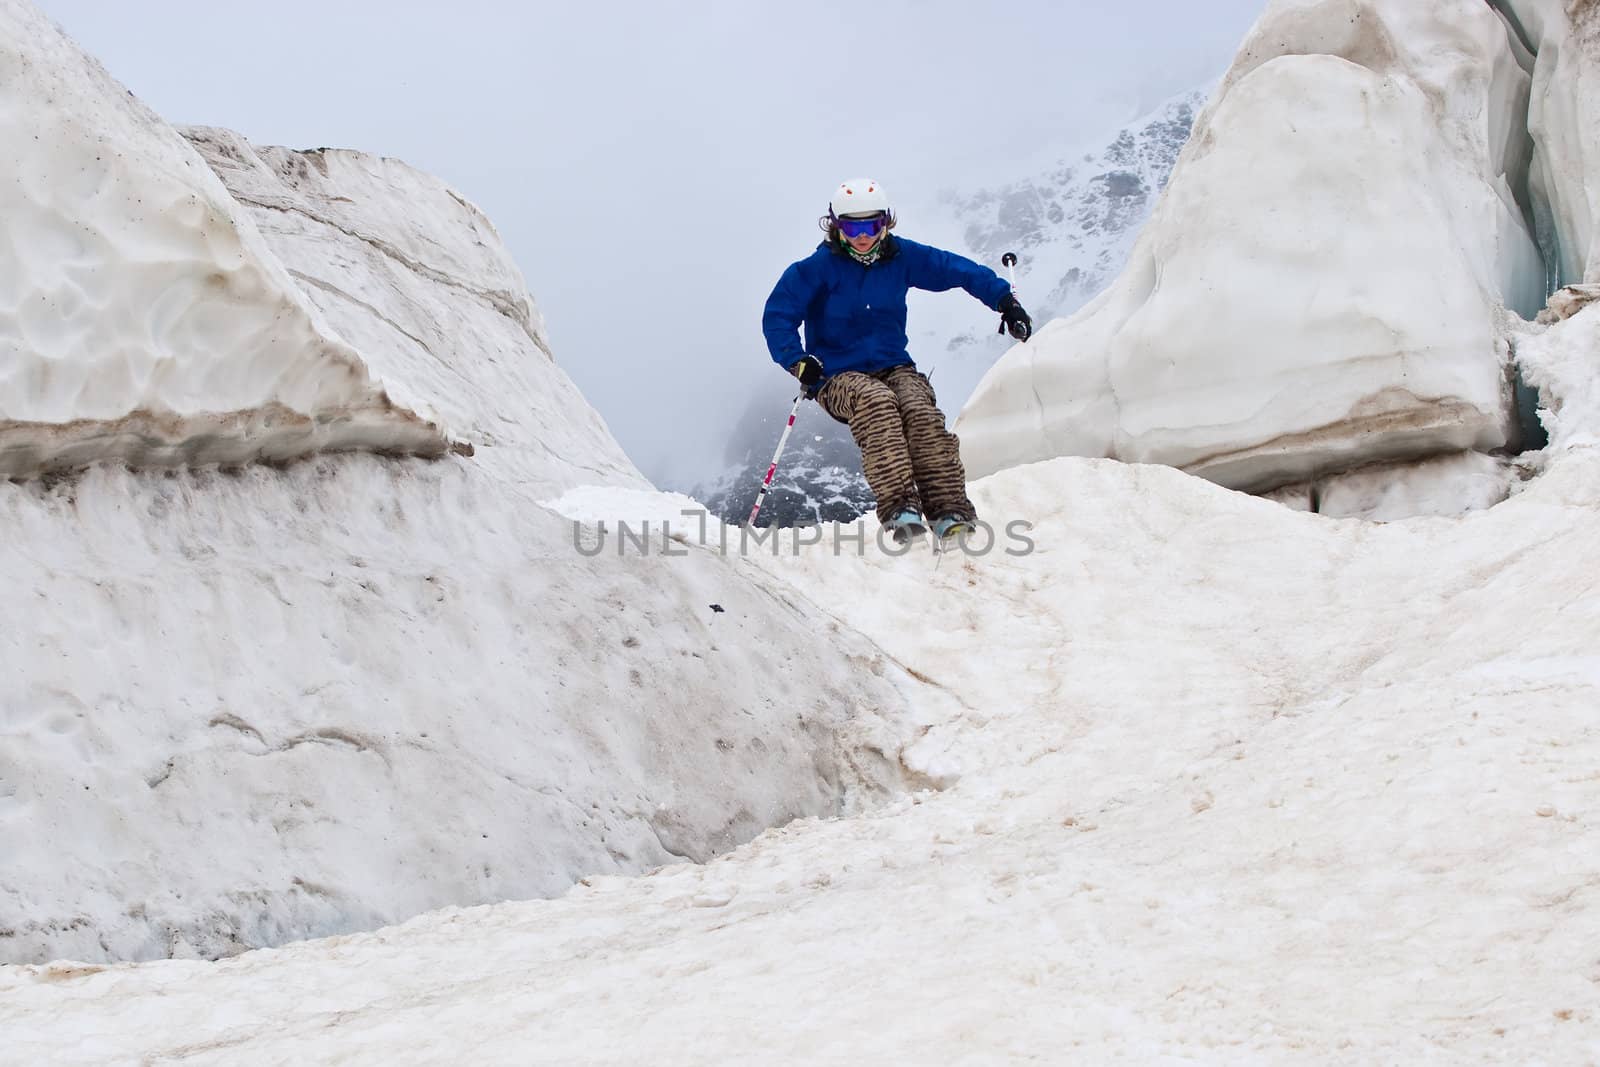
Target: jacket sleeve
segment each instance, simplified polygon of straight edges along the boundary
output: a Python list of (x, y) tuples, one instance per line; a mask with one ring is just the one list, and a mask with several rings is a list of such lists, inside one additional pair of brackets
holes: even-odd
[(905, 255), (908, 251), (908, 280), (913, 287), (937, 292), (959, 287), (994, 310), (998, 310), (999, 303), (1011, 290), (1010, 285), (991, 269), (962, 256), (926, 245), (904, 242)]
[(803, 260), (790, 265), (784, 272), (767, 300), (763, 313), (762, 328), (772, 359), (780, 366), (787, 370), (804, 357), (805, 353), (798, 332), (815, 294), (815, 284), (810, 280)]

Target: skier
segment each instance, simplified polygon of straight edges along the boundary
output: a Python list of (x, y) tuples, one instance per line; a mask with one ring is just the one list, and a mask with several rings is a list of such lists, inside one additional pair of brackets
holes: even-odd
[(958, 438), (948, 430), (928, 379), (918, 371), (907, 350), (906, 297), (910, 288), (942, 292), (958, 286), (1002, 315), (1002, 327), (1021, 342), (1029, 339), (1033, 324), (1006, 282), (990, 269), (961, 256), (891, 234), (897, 221), (881, 184), (862, 177), (841, 183), (819, 223), (828, 235), (815, 252), (786, 268), (764, 307), (763, 331), (773, 360), (798, 378), (805, 396), (816, 400), (834, 419), (847, 424), (861, 452), (865, 477), (875, 495), (878, 519), (901, 544), (923, 533), (930, 518), (935, 536), (941, 539), (970, 532), (978, 516), (967, 494)]

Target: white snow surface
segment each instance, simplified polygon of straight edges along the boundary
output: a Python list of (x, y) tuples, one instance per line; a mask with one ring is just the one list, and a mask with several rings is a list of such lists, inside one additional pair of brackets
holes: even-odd
[[(896, 669), (865, 643), (738, 558), (664, 542), (589, 556), (593, 534), (538, 503), (585, 485), (625, 494), (648, 486), (548, 351), (539, 316), (516, 269), (483, 214), (442, 183), (401, 163), (354, 152), (263, 149), (223, 130), (171, 131), (27, 6), (0, 0), (2, 122), (24, 147), (6, 228), (14, 240), (0, 274), (17, 290), (109, 286), (59, 312), (19, 311), (29, 350), (0, 366), (11, 474), (101, 458), (198, 469), (136, 472), (110, 462), (64, 478), (0, 484), (1, 571), (17, 618), (0, 642), (0, 962), (212, 955), (403, 920), (429, 908), (562, 892), (584, 874), (637, 872), (681, 856), (704, 860), (793, 817), (835, 815), (924, 779), (901, 759), (920, 732)], [(282, 468), (215, 466), (248, 458), (286, 458), (305, 444), (404, 451), (412, 429), (431, 453), (451, 444), (428, 409), (476, 454), (430, 462), (360, 455), (321, 456)], [(194, 411), (167, 411), (157, 434), (130, 406), (156, 410), (181, 395)], [(95, 151), (108, 166), (73, 184)]]
[(436, 411), (456, 435), (475, 446), (477, 461), (503, 471), (541, 494), (591, 482), (648, 484), (616, 443), (604, 423), (552, 357), (540, 316), (509, 253), (482, 212), (446, 184), (400, 161), (347, 150), (298, 151), (253, 145), (231, 131), (196, 127), (183, 131), (252, 219), (270, 249), (324, 320), (357, 347), (386, 382), (395, 402)]
[(1521, 323), (1514, 334), (1518, 360), (1529, 383), (1540, 391), (1539, 418), (1549, 431), (1551, 443), (1547, 453), (1556, 454), (1567, 448), (1600, 445), (1600, 374), (1596, 373), (1600, 343), (1600, 304), (1591, 303), (1568, 319), (1551, 326)]
[(957, 422), (970, 475), (1058, 455), (1107, 456), (1176, 466), (1233, 487), (1258, 491), (1380, 461), (1470, 449), (1486, 451), (1515, 442), (1501, 306), (1532, 315), (1544, 301), (1544, 268), (1513, 192), (1527, 165), (1526, 102), (1530, 84), (1502, 20), (1480, 0), (1276, 0), (1261, 18), (1204, 113), (1119, 281), (1077, 315), (1045, 325), (1033, 342), (1015, 347), (986, 376)]
[(880, 648), (883, 664), (914, 678), (931, 727), (916, 747), (954, 783), (850, 818), (795, 821), (703, 866), (671, 865), (642, 878), (591, 877), (559, 899), (438, 912), (385, 931), (286, 946), (215, 963), (13, 967), (0, 972), (0, 1024), (13, 1062), (654, 1062), (1590, 1062), (1600, 1055), (1600, 926), (1596, 691), (1600, 684), (1600, 454), (1579, 449), (1502, 506), (1463, 517), (1376, 524), (1304, 515), (1162, 468), (1074, 458), (1010, 469), (973, 487), (984, 514), (1035, 519), (1031, 555), (836, 557), (825, 545), (761, 563)]
[(22, 477), (110, 458), (148, 467), (290, 458), (321, 449), (368, 448), (437, 455), (451, 438), (426, 403), (396, 404), (361, 355), (320, 316), (210, 170), (182, 138), (107, 75), (25, 0), (0, 0), (0, 138), (11, 147), (0, 195), (0, 444), (0, 477)]
[[(72, 478), (0, 485), (1, 575), (26, 623), (0, 633), (0, 954), (58, 962), (0, 967), (0, 1063), (1463, 1062), (1600, 1062), (1600, 720), (1600, 310), (1592, 303), (1547, 326), (1495, 309), (1496, 250), (1419, 208), (1409, 240), (1436, 239), (1438, 285), (1480, 283), (1491, 347), (1513, 346), (1552, 436), (1529, 483), (1491, 457), (1451, 455), (1421, 484), (1371, 468), (1316, 483), (1365, 514), (1453, 479), (1506, 501), (1470, 514), (1379, 523), (1298, 513), (1165, 467), (1068, 456), (1009, 466), (970, 487), (988, 522), (1033, 524), (985, 551), (889, 555), (832, 541), (739, 557), (695, 537), (684, 497), (648, 491), (541, 350), (539, 322), (496, 250), (457, 248), (434, 225), (487, 237), (480, 215), (407, 167), (354, 154), (261, 150), (215, 130), (190, 134), (250, 209), (237, 225), (303, 296), (297, 313), (360, 346), (478, 445), (475, 460), (328, 455), (288, 467), (139, 473), (104, 465)], [(1499, 113), (1470, 54), (1484, 27), (1467, 5), (1334, 3), (1275, 3), (1278, 37), (1213, 105), (1215, 144), (1191, 146), (1197, 185), (1178, 197), (1198, 240), (1227, 236), (1194, 195), (1235, 196), (1201, 165), (1248, 116), (1240, 92), (1305, 88), (1307, 115), (1328, 116), (1364, 93), (1389, 135), (1411, 137), (1456, 211), (1495, 221), (1457, 151)], [(1126, 330), (1151, 331), (1173, 289), (1212, 285), (1224, 327), (1265, 277), (1312, 270), (1282, 246), (1226, 275), (1160, 213), (1135, 259), (1157, 270)], [(1353, 248), (1412, 254), (1359, 228), (1349, 248), (1319, 243), (1324, 284), (1297, 312), (1356, 308), (1352, 267), (1382, 265), (1382, 287), (1426, 285)], [(578, 551), (601, 520), (650, 521), (660, 553)], [(222, 952), (409, 918), (403, 925), (202, 960), (107, 964), (110, 958)], [(1340, 127), (1354, 156), (1384, 168), (1420, 166), (1368, 130)], [(1447, 336), (1424, 312), (1372, 293), (1404, 340)], [(418, 222), (385, 219), (385, 182), (429, 203)], [(1407, 383), (1449, 379), (1426, 351), (1406, 349)], [(1435, 90), (1457, 104), (1442, 125), (1407, 125)], [(1283, 231), (1331, 242), (1325, 224), (1278, 206)], [(1389, 57), (1386, 81), (1351, 70), (1347, 54)], [(1309, 174), (1309, 197), (1365, 215)], [(1185, 346), (1208, 319), (1164, 319)], [(1261, 99), (1250, 106), (1280, 124), (1289, 111)], [(546, 389), (569, 417), (546, 426)], [(1128, 301), (1127, 276), (1096, 308)], [(1426, 289), (1456, 311), (1480, 304)]]
[(560, 893), (586, 873), (632, 873), (681, 857), (704, 860), (792, 817), (833, 815), (913, 782), (898, 756), (919, 734), (901, 691), (907, 680), (866, 642), (735, 558), (678, 546), (583, 556), (572, 523), (533, 503), (528, 487), (463, 460), (428, 463), (356, 455), (318, 458), (287, 469), (140, 474), (101, 467), (67, 483), (0, 486), (0, 520), (13, 547), (0, 561), (0, 575), (29, 622), (0, 634), (0, 856), (0, 961), (213, 955), (402, 920), (432, 907)]

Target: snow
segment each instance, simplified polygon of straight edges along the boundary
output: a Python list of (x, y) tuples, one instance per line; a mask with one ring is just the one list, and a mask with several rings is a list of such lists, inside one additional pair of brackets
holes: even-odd
[(1600, 444), (1600, 375), (1596, 374), (1596, 353), (1600, 351), (1600, 308), (1592, 304), (1571, 318), (1552, 326), (1522, 325), (1515, 336), (1518, 360), (1529, 383), (1540, 391), (1540, 419), (1550, 433), (1550, 453), (1559, 454), (1563, 449)]
[(883, 664), (903, 664), (932, 723), (918, 750), (960, 760), (960, 779), (849, 819), (800, 820), (702, 866), (672, 865), (643, 878), (591, 877), (560, 899), (437, 912), (394, 928), (203, 963), (8, 968), (0, 979), (0, 1022), (16, 1058), (64, 1063), (182, 1056), (199, 1063), (381, 1061), (736, 1062), (756, 1059), (945, 1062), (1067, 1058), (1084, 1062), (1492, 1059), (1580, 1062), (1600, 1056), (1591, 947), (1600, 936), (1600, 855), (1592, 848), (1600, 739), (1593, 721), (1600, 627), (1600, 456), (1569, 452), (1524, 492), (1486, 513), (1381, 525), (1302, 515), (1163, 469), (1073, 458), (1009, 470), (974, 487), (985, 514), (1031, 516), (1037, 550), (1028, 556), (839, 558), (821, 549), (761, 562), (878, 646)]
[[(1051, 159), (1007, 183), (943, 191), (935, 205), (912, 205), (902, 213), (902, 229), (910, 236), (960, 251), (1006, 277), (1002, 257), (1008, 250), (1019, 255), (1012, 274), (1021, 301), (1038, 325), (1076, 311), (1104, 289), (1121, 271), (1172, 170), (1208, 92), (1191, 90), (1174, 96), (1150, 112), (1074, 152), (1062, 154), (1056, 145)], [(953, 415), (968, 399), (984, 374), (1010, 346), (997, 332), (998, 317), (965, 295), (912, 292), (911, 303), (912, 354), (924, 372), (933, 374), (941, 397)]]
[[(1527, 248), (1496, 244), (1516, 170), (1514, 49), (1488, 50), (1497, 15), (1472, 5), (1279, 0), (1247, 45), (1122, 283), (1044, 341), (1081, 346), (1105, 320), (1132, 367), (1238, 330), (1253, 300), (1269, 337), (1223, 363), (1242, 376), (1275, 336), (1294, 393), (1306, 410), (1383, 379), (1333, 356), (1382, 331), (1353, 315), (1365, 285), (1413, 396), (1488, 397), (1478, 372), (1512, 357), (1539, 394), (1550, 446), (1515, 463), (1467, 450), (1403, 468), (1364, 465), (1278, 491), (1324, 505), (1312, 516), (1161, 466), (1070, 456), (1010, 464), (970, 487), (989, 524), (1026, 523), (1026, 543), (891, 555), (821, 543), (741, 554), (681, 514), (693, 500), (648, 489), (546, 353), (537, 313), (483, 217), (441, 185), (391, 160), (255, 147), (224, 131), (189, 132), (236, 202), (159, 129), (144, 141), (186, 162), (293, 309), (408, 399), (431, 402), (477, 457), (326, 455), (288, 466), (136, 472), (106, 463), (74, 476), (0, 485), (1, 577), (24, 624), (0, 630), (0, 954), (32, 963), (0, 967), (0, 1060), (22, 1063), (623, 1062), (1592, 1062), (1600, 1059), (1598, 690), (1600, 686), (1600, 309), (1572, 293), (1555, 323), (1530, 323), (1497, 307)], [(1217, 217), (1258, 186), (1226, 156), (1268, 127), (1296, 140), (1275, 91), (1293, 92), (1363, 172), (1315, 170), (1263, 153), (1254, 166), (1305, 183), (1307, 204), (1236, 236)], [(1125, 423), (1126, 441), (1193, 446), (1205, 428), (1164, 426), (1172, 398), (1125, 390), (1124, 363), (1099, 360), (1096, 423), (1045, 425), (1056, 443)], [(581, 551), (603, 523), (653, 524), (648, 550)], [(1236, 418), (1251, 399), (1207, 393), (1176, 359), (1167, 379)], [(1478, 511), (1381, 523), (1326, 514), (1391, 515), (1501, 500)], [(1422, 167), (1448, 196), (1432, 206), (1396, 194)], [(118, 959), (215, 954), (398, 922), (211, 961)], [(1254, 287), (1280, 276), (1299, 305), (1273, 308)], [(24, 7), (0, 0), (7, 29), (44, 33)], [(1374, 233), (1368, 202), (1391, 215), (1396, 237)], [(1349, 103), (1365, 99), (1379, 122), (1349, 125)], [(1348, 248), (1312, 208), (1344, 214)], [(1296, 313), (1333, 336), (1286, 334)], [(1352, 462), (1384, 451), (1338, 443)], [(1470, 316), (1458, 337), (1439, 309)]]
[(180, 136), (123, 89), (24, 0), (0, 1), (0, 140), (31, 149), (13, 156), (11, 177), (0, 183), (0, 213), (6, 220), (0, 254), (0, 477), (23, 477), (112, 457), (146, 466), (293, 458), (313, 450), (360, 447), (438, 455), (452, 438), (426, 403), (396, 404), (362, 357), (318, 315), (217, 180)]
[(356, 455), (323, 458), (286, 469), (144, 475), (100, 467), (71, 482), (0, 486), (0, 519), (14, 548), (0, 560), (0, 576), (31, 623), (0, 634), (0, 661), (7, 679), (0, 721), (0, 961), (72, 958), (97, 961), (215, 954), (391, 923), (439, 906), (561, 893), (583, 874), (635, 872), (683, 857), (705, 860), (791, 817), (840, 814), (907, 784), (897, 753), (919, 735), (897, 671), (866, 643), (737, 559), (676, 545), (670, 559), (658, 551), (580, 555), (572, 523), (534, 504), (526, 487), (461, 459), (431, 464)]
[[(16, 253), (3, 262), (0, 294), (76, 300), (70, 315), (17, 310), (0, 376), (4, 473), (27, 474), (111, 458), (80, 473), (0, 486), (1, 571), (20, 624), (0, 635), (0, 962), (207, 956), (391, 923), (440, 906), (560, 893), (586, 873), (634, 873), (680, 857), (705, 860), (795, 816), (839, 815), (920, 780), (899, 758), (920, 733), (897, 672), (861, 640), (739, 560), (696, 548), (590, 556), (579, 549), (592, 534), (539, 504), (585, 485), (625, 494), (648, 486), (548, 351), (539, 314), (488, 220), (455, 191), (401, 163), (354, 152), (260, 148), (225, 130), (172, 131), (24, 4), (0, 0), (5, 56), (0, 121), (21, 145), (19, 181), (0, 184)], [(386, 454), (321, 456), (280, 469), (235, 462), (360, 445)], [(393, 458), (413, 447), (435, 455), (454, 443), (476, 454), (427, 461)], [(73, 181), (95, 151), (109, 164), (82, 188)], [(193, 469), (131, 472), (126, 463)]]
[(253, 145), (228, 130), (196, 128), (184, 132), (255, 223), (267, 244), (323, 319), (360, 350), (398, 403), (434, 409), (454, 432), (476, 448), (476, 459), (546, 494), (595, 480), (647, 484), (618, 446), (603, 421), (552, 357), (542, 320), (510, 255), (483, 213), (446, 184), (399, 161), (343, 150), (294, 151)]
[(1359, 0), (1282, 0), (1264, 14), (1205, 112), (1123, 274), (1101, 298), (1008, 353), (986, 377), (957, 422), (971, 476), (1064, 453), (1170, 464), (1235, 488), (1263, 490), (1375, 462), (1468, 449), (1486, 451), (1516, 443), (1507, 348), (1498, 323), (1502, 304), (1532, 315), (1543, 302), (1543, 267), (1511, 188), (1521, 162), (1512, 119), (1529, 88), (1500, 18), (1476, 0), (1427, 5)]
[(972, 256), (1000, 271), (1003, 254), (1017, 252), (1015, 273), (1019, 290), (1028, 295), (1030, 308), (1046, 318), (1068, 313), (1092, 299), (1121, 269), (1141, 228), (1164, 186), (1212, 87), (1180, 93), (1108, 136), (1087, 151), (1065, 155), (1023, 180), (971, 191), (945, 191), (940, 204), (962, 226), (965, 248)]

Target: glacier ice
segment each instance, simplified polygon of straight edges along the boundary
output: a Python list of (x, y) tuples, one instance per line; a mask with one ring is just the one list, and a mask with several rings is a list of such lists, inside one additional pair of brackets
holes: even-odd
[(361, 447), (437, 456), (451, 444), (449, 432), (426, 406), (397, 404), (358, 353), (329, 326), (265, 246), (256, 229), (191, 147), (25, 1), (7, 0), (0, 4), (0, 137), (10, 148), (0, 197), (0, 446), (0, 476), (23, 477), (109, 458), (144, 466), (287, 459), (321, 449)]
[(1495, 0), (1527, 47), (1535, 51), (1528, 125), (1535, 144), (1530, 184), (1543, 238), (1553, 261), (1551, 279), (1555, 285), (1600, 281), (1600, 251), (1596, 224), (1600, 217), (1600, 102), (1600, 8), (1590, 2), (1565, 2), (1561, 0)]
[(1374, 464), (1329, 476), (1310, 483), (1299, 483), (1262, 494), (1295, 510), (1313, 511), (1327, 518), (1351, 518), (1379, 522), (1427, 516), (1447, 516), (1486, 509), (1506, 500), (1519, 485), (1523, 474), (1511, 459), (1474, 452), (1462, 452), (1403, 462)]
[(1011, 350), (982, 382), (957, 423), (970, 475), (1070, 453), (1173, 465), (1238, 489), (1262, 490), (1374, 462), (1464, 450), (1484, 451), (1516, 445), (1509, 348), (1498, 324), (1502, 305), (1531, 316), (1544, 300), (1544, 267), (1515, 189), (1529, 149), (1517, 121), (1531, 83), (1498, 15), (1477, 0), (1424, 5), (1353, 0), (1279, 0), (1263, 15), (1200, 119), (1162, 199), (1118, 282), (1075, 316), (1045, 326), (1034, 341)]

